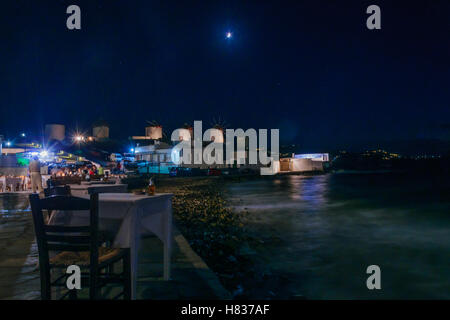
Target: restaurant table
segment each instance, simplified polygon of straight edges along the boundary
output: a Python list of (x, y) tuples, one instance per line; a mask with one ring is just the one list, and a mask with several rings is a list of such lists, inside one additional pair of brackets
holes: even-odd
[(0, 190), (1, 192), (5, 192), (6, 190), (6, 178), (7, 177), (4, 176), (0, 177)]
[(108, 185), (112, 184), (116, 184), (118, 182), (115, 180), (93, 180), (91, 181), (81, 181), (81, 185), (85, 185), (100, 184), (108, 184)]
[(10, 187), (10, 191), (12, 192), (16, 191), (16, 187), (19, 186), (19, 190), (23, 182), (22, 178), (18, 177), (6, 177), (6, 180), (5, 185)]
[[(130, 193), (99, 193), (99, 228), (103, 231), (114, 232), (115, 235), (113, 243), (113, 247), (122, 248), (130, 248), (131, 262), (132, 299), (136, 298), (137, 275), (138, 265), (138, 254), (141, 236), (148, 234), (154, 234), (163, 242), (164, 248), (163, 260), (164, 262), (164, 280), (170, 280), (170, 270), (172, 243), (172, 194), (156, 194), (153, 196), (141, 195), (137, 195)], [(87, 211), (60, 211), (53, 214), (48, 224), (77, 226), (89, 224), (89, 215)], [(79, 197), (88, 199), (90, 195), (83, 195)]]
[(79, 196), (86, 195), (92, 193), (126, 193), (127, 191), (127, 184), (83, 184), (79, 185), (75, 184), (70, 184), (71, 192), (72, 196)]
[[(0, 192), (4, 192), (6, 191), (6, 187), (10, 187), (12, 193), (13, 192), (17, 190), (15, 190), (18, 185), (19, 185), (19, 191), (22, 187), (24, 191), (25, 190), (28, 190), (28, 186), (30, 183), (30, 178), (27, 176), (23, 177), (25, 178), (19, 177), (8, 177), (2, 176), (4, 177), (0, 177)], [(47, 175), (43, 175), (42, 178), (42, 185), (44, 189), (46, 186), (46, 182), (49, 178), (51, 176)]]
[(47, 182), (51, 177), (51, 175), (41, 175), (42, 181), (42, 186), (43, 188), (47, 188), (48, 186), (47, 187)]

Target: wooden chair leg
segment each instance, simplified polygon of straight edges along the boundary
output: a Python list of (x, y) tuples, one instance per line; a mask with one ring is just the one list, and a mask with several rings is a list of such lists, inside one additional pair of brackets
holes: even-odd
[(131, 261), (130, 250), (127, 250), (127, 252), (125, 256), (124, 255), (123, 263), (124, 293), (124, 300), (131, 300)]
[[(59, 286), (57, 286), (51, 288), (52, 296), (57, 300), (61, 299), (61, 298), (63, 295), (62, 290), (63, 292), (63, 288)], [(50, 271), (51, 277), (54, 276), (56, 278), (60, 276), (61, 276), (61, 271), (56, 269), (53, 269)]]
[(77, 290), (75, 289), (73, 289), (69, 291), (69, 299), (72, 300), (76, 300), (78, 299), (77, 294)]
[(40, 265), (40, 272), (41, 292), (41, 299), (44, 300), (51, 300), (51, 281), (49, 276), (45, 270), (41, 270), (43, 269)]
[(90, 300), (94, 300), (98, 298), (98, 274), (93, 274), (95, 273), (91, 271), (89, 277), (90, 275), (90, 281), (89, 294), (89, 298)]

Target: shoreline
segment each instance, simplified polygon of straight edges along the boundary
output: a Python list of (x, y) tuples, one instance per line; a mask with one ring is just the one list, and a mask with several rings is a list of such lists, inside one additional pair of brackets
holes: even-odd
[(283, 276), (273, 274), (268, 267), (262, 252), (273, 244), (279, 244), (280, 239), (269, 235), (262, 237), (254, 232), (245, 220), (245, 215), (249, 212), (234, 210), (227, 200), (224, 188), (225, 183), (239, 183), (218, 177), (210, 178), (180, 178), (158, 179), (156, 183), (157, 192), (169, 192), (174, 194), (173, 203), (174, 223), (189, 243), (192, 248), (206, 263), (217, 276), (222, 284), (232, 295), (234, 299), (298, 299), (285, 290), (285, 284), (290, 280)]

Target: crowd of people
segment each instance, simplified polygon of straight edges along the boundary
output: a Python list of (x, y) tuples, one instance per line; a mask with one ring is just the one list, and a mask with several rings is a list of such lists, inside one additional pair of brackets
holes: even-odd
[(105, 168), (100, 165), (97, 165), (92, 163), (88, 163), (81, 165), (68, 165), (54, 164), (49, 167), (49, 174), (52, 176), (80, 176), (84, 178), (87, 176), (102, 176), (112, 174), (120, 174), (124, 173), (125, 168), (123, 163), (119, 162), (113, 166), (109, 166)]
[(4, 175), (0, 176), (0, 191), (2, 192), (11, 191), (9, 192), (21, 191), (25, 191), (31, 189), (35, 192), (37, 191), (41, 192), (43, 191), (43, 178), (41, 175), (41, 165), (37, 157), (33, 157), (33, 158), (30, 162), (27, 175), (13, 176), (15, 175)]
[(15, 191), (23, 191), (31, 189), (31, 180), (29, 176), (18, 176), (4, 175), (0, 175), (0, 192)]
[[(124, 174), (125, 167), (123, 162), (118, 162), (112, 167), (105, 168), (97, 164), (97, 165), (87, 161), (75, 164), (55, 163), (45, 165), (41, 163), (38, 157), (34, 156), (30, 161), (27, 174), (19, 176), (10, 176), (0, 175), (0, 192), (11, 191), (9, 192), (32, 190), (32, 192), (43, 192), (43, 189), (46, 185), (47, 180), (52, 178), (69, 177), (79, 177), (83, 180), (102, 180), (114, 176), (119, 177)], [(42, 168), (48, 167), (48, 171)]]
[[(84, 166), (78, 167), (68, 167), (70, 166), (63, 167), (59, 167), (55, 166), (49, 170), (50, 175), (53, 176), (57, 177), (64, 176), (79, 176), (84, 178), (88, 176), (101, 176), (105, 175), (105, 171), (103, 167), (94, 165), (89, 166), (85, 165)], [(107, 173), (110, 171), (106, 171)]]

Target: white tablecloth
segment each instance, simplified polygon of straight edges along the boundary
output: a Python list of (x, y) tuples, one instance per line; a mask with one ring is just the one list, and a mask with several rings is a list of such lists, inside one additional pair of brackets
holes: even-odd
[(110, 180), (101, 181), (97, 181), (93, 180), (95, 181), (81, 181), (81, 185), (91, 185), (95, 184), (110, 185), (116, 184), (116, 183), (115, 179), (114, 181)]
[[(17, 177), (0, 177), (0, 192), (4, 192), (6, 191), (6, 187), (12, 187), (12, 192), (16, 191), (14, 187), (18, 185), (17, 184), (23, 185), (24, 190), (28, 190), (28, 186), (30, 178), (27, 175), (24, 179)], [(42, 175), (42, 184), (43, 188), (47, 188), (46, 184), (47, 180), (51, 177), (48, 175)]]
[(91, 185), (84, 184), (80, 185), (72, 184), (68, 186), (70, 186), (72, 195), (77, 197), (89, 194), (90, 192), (99, 193), (126, 193), (127, 191), (127, 185), (125, 184), (89, 184)]
[(6, 177), (4, 176), (2, 177), (0, 177), (0, 192), (5, 192), (6, 190)]
[(47, 188), (48, 186), (47, 187), (47, 182), (50, 178), (52, 176), (48, 175), (41, 175), (42, 181), (42, 186), (43, 188)]
[[(23, 182), (22, 178), (16, 177), (6, 177), (4, 181), (5, 188), (6, 186), (9, 187), (10, 187), (10, 191), (12, 192), (16, 191), (16, 189), (19, 185), (19, 191)], [(4, 190), (6, 191), (6, 187)]]
[[(131, 254), (132, 299), (136, 298), (137, 273), (138, 265), (138, 254), (141, 236), (147, 234), (155, 234), (164, 243), (164, 279), (169, 281), (170, 275), (170, 260), (172, 245), (172, 194), (157, 194), (153, 196), (140, 195), (136, 195), (129, 193), (101, 193), (99, 196), (99, 216), (100, 230), (112, 231), (116, 233), (113, 246), (121, 248), (130, 248)], [(65, 211), (55, 213), (50, 220), (49, 224), (80, 225), (89, 225), (89, 216), (87, 212), (79, 211)], [(83, 195), (82, 198), (88, 198), (88, 195)]]

